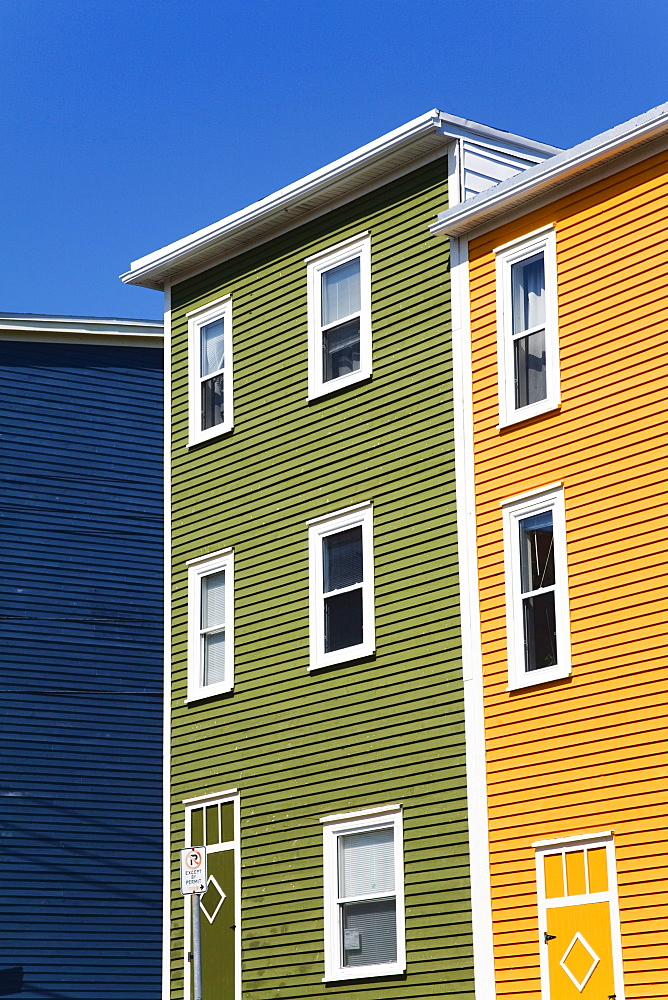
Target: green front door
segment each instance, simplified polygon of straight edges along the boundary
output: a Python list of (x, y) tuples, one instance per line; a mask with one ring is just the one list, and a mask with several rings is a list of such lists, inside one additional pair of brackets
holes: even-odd
[[(191, 838), (195, 846), (204, 845), (207, 849), (207, 890), (200, 898), (200, 914), (202, 969), (202, 1000), (235, 1000), (236, 956), (236, 921), (235, 854), (237, 840), (234, 828), (234, 804), (223, 801), (192, 809), (190, 819)], [(193, 997), (193, 978), (191, 974), (190, 996)]]

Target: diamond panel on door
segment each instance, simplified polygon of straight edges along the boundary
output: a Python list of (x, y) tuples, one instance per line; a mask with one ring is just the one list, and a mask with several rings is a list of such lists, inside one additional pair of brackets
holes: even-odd
[(547, 913), (547, 930), (555, 938), (549, 941), (548, 950), (550, 977), (550, 1000), (605, 1000), (615, 993), (609, 904), (604, 902), (550, 908)]

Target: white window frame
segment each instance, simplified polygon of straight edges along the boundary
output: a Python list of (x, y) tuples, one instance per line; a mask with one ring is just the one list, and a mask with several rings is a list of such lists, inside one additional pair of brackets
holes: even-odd
[[(367, 501), (309, 521), (309, 556), (310, 578), (309, 584), (310, 610), (310, 671), (345, 662), (359, 659), (373, 654), (375, 650), (373, 546), (373, 502)], [(325, 635), (323, 575), (323, 541), (326, 537), (358, 526), (362, 528), (363, 564), (362, 605), (363, 642), (355, 645), (325, 653)]]
[[(315, 399), (369, 378), (372, 373), (371, 294), (371, 242), (369, 233), (365, 232), (313, 256), (306, 258), (308, 289), (308, 400)], [(324, 272), (358, 257), (360, 262), (360, 368), (356, 371), (324, 382), (322, 348), (323, 326), (321, 322), (321, 278)]]
[[(609, 906), (613, 967), (617, 1000), (624, 1000), (624, 995), (617, 871), (615, 845), (612, 830), (598, 833), (584, 833), (561, 838), (537, 841), (532, 844), (535, 854), (539, 923), (539, 939), (542, 997), (546, 1000), (559, 1000), (550, 996), (549, 957), (548, 953), (549, 943), (545, 938), (548, 909), (561, 906), (572, 906), (581, 903), (607, 902)], [(588, 850), (605, 848), (608, 888), (602, 893), (588, 893), (583, 896), (569, 896), (548, 900), (546, 894), (544, 860), (546, 855), (560, 853), (564, 854), (574, 850)]]
[[(233, 427), (233, 413), (232, 296), (226, 295), (202, 307), (187, 313), (188, 325), (189, 391), (189, 442), (190, 446), (218, 437), (231, 431)], [(207, 429), (202, 429), (201, 406), (201, 384), (204, 379), (201, 375), (201, 331), (203, 327), (220, 319), (224, 319), (224, 354), (225, 362), (223, 370), (224, 416), (223, 422)]]
[[(571, 673), (571, 663), (564, 493), (562, 484), (556, 484), (502, 502), (504, 539), (505, 582), (509, 690), (523, 688), (565, 678)], [(523, 519), (548, 510), (552, 512), (555, 573), (555, 614), (558, 663), (554, 665), (530, 671), (525, 669), (524, 626), (522, 598), (519, 524)]]
[[(231, 691), (234, 685), (234, 552), (229, 548), (188, 562), (188, 662), (187, 701), (192, 702)], [(204, 664), (202, 652), (201, 609), (201, 585), (203, 577), (225, 570), (225, 681), (205, 685), (202, 681)]]
[[(496, 261), (497, 341), (499, 396), (499, 421), (501, 427), (523, 421), (557, 408), (560, 403), (560, 386), (557, 289), (556, 232), (552, 226), (495, 249)], [(511, 277), (512, 266), (540, 252), (544, 255), (545, 287), (545, 299), (546, 399), (518, 408), (515, 403), (515, 372)]]
[[(324, 982), (359, 979), (402, 974), (406, 968), (403, 847), (403, 825), (402, 808), (400, 803), (377, 808), (327, 816), (320, 819), (323, 826), (323, 845), (325, 968)], [(338, 891), (338, 836), (353, 833), (361, 833), (391, 826), (394, 832), (394, 849), (397, 957), (395, 962), (364, 966), (345, 967), (342, 962), (341, 945), (342, 935), (340, 922), (341, 914)]]

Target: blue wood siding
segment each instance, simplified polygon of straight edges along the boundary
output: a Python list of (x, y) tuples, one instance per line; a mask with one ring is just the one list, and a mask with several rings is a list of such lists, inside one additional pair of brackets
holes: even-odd
[(161, 880), (162, 626), (162, 351), (150, 348), (0, 341), (0, 824), (3, 904), (0, 908), (0, 996), (63, 1000), (157, 1000), (160, 992)]

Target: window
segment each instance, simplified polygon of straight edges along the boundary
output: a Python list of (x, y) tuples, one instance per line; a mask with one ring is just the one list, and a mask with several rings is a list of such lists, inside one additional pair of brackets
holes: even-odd
[(194, 700), (233, 690), (233, 554), (231, 549), (189, 562), (189, 600), (188, 689), (188, 700)]
[(622, 996), (622, 970), (614, 845), (611, 833), (607, 831), (600, 834), (589, 834), (567, 838), (563, 841), (542, 841), (535, 843), (540, 930), (539, 940), (543, 994), (546, 998), (577, 997), (590, 998)]
[(497, 308), (500, 420), (502, 426), (540, 414), (559, 405), (559, 372), (556, 279), (556, 243), (554, 230), (549, 229), (497, 250)]
[(188, 314), (189, 334), (189, 368), (190, 374), (189, 397), (189, 444), (196, 444), (231, 430), (233, 425), (232, 398), (232, 299), (228, 296)]
[(515, 688), (566, 677), (570, 672), (570, 653), (563, 492), (559, 486), (503, 503), (506, 564), (507, 631), (510, 687)]
[(369, 655), (374, 652), (373, 546), (372, 507), (369, 502), (309, 522), (310, 562), (310, 598), (311, 670)]
[(323, 253), (308, 258), (309, 332), (309, 398), (315, 398), (371, 376), (370, 236), (363, 234)]
[(401, 806), (395, 805), (378, 809), (323, 818), (325, 933), (325, 980), (338, 980), (397, 974), (405, 971), (402, 822)]

